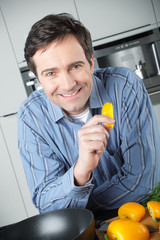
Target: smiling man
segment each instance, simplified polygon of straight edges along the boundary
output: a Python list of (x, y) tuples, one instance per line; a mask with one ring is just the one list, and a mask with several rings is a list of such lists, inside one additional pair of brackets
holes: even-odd
[[(34, 24), (27, 38), (25, 48), (25, 57), (29, 67), (34, 73), (42, 86), (42, 90), (33, 92), (20, 108), (18, 115), (18, 128), (19, 148), (33, 202), (38, 209), (40, 213), (55, 209), (79, 207), (93, 210), (100, 209), (112, 209), (117, 208), (125, 202), (130, 201), (140, 202), (145, 199), (155, 185), (160, 179), (160, 158), (158, 126), (149, 97), (141, 79), (133, 72), (125, 68), (116, 68), (94, 69), (92, 43), (90, 33), (81, 23), (67, 14), (60, 14), (56, 15), (49, 15)], [(101, 114), (102, 105), (106, 102), (113, 102), (115, 120)], [(112, 129), (101, 123), (114, 123), (114, 128)]]

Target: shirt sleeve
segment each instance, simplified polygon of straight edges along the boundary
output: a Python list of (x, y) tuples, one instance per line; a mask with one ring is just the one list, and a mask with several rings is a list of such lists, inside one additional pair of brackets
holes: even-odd
[(93, 188), (92, 179), (84, 186), (74, 186), (74, 180), (73, 173), (74, 165), (67, 170), (65, 165), (63, 161), (57, 157), (55, 153), (51, 149), (45, 140), (34, 127), (29, 126), (26, 122), (21, 119), (18, 119), (18, 139), (19, 149), (23, 164), (28, 184), (33, 202), (40, 213), (56, 209), (74, 207), (85, 208), (87, 204), (89, 196)]
[[(123, 89), (122, 90), (122, 97), (118, 99), (115, 105), (117, 105), (116, 113), (115, 132), (119, 132), (119, 141), (120, 143), (116, 153), (109, 156), (111, 162), (115, 162), (118, 169), (116, 173), (108, 179), (100, 186), (94, 189), (90, 197), (88, 207), (92, 209), (99, 207), (109, 209), (119, 208), (123, 203), (130, 201), (141, 202), (149, 193), (158, 181), (160, 181), (160, 152), (159, 148), (160, 144), (157, 121), (154, 113), (150, 99), (144, 86), (142, 80), (137, 77), (133, 72), (129, 72)], [(120, 91), (122, 89), (116, 88)], [(113, 142), (116, 139), (112, 139)]]

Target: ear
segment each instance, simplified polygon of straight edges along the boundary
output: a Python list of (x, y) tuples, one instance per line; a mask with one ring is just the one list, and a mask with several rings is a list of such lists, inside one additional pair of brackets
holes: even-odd
[(94, 69), (94, 60), (92, 55), (91, 59), (91, 63), (90, 65), (91, 67), (91, 71), (93, 75)]

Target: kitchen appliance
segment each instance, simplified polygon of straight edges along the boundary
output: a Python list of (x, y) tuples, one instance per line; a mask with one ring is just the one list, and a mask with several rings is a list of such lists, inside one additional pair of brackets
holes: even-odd
[(72, 208), (74, 209), (64, 209), (56, 210), (46, 213), (38, 215), (32, 217), (12, 225), (0, 232), (0, 239), (7, 240), (30, 240), (28, 239), (37, 240), (43, 240), (48, 239), (63, 240), (61, 239), (72, 240), (76, 239), (79, 240), (96, 240), (95, 227), (95, 223), (94, 216), (92, 212), (86, 209)]
[(103, 68), (108, 66), (111, 67), (125, 67), (129, 68), (137, 73), (143, 80), (149, 94), (150, 93), (155, 92), (160, 90), (160, 29), (157, 28), (155, 29), (122, 39), (112, 42), (97, 46), (94, 47), (94, 56), (96, 63), (97, 67)]
[(38, 80), (34, 74), (34, 73), (29, 70), (28, 66), (27, 66), (23, 64), (24, 65), (20, 67), (20, 70), (23, 82), (27, 95), (28, 96), (35, 90), (40, 90), (41, 88), (40, 84), (39, 84)]

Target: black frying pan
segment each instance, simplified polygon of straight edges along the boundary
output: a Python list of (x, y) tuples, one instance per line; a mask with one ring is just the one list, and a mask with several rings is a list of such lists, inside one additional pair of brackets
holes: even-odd
[(94, 217), (92, 212), (86, 209), (73, 208), (75, 209), (64, 209), (53, 211), (35, 216), (9, 226), (4, 230), (0, 232), (0, 240), (70, 240), (74, 239), (81, 240), (95, 240), (95, 222)]

